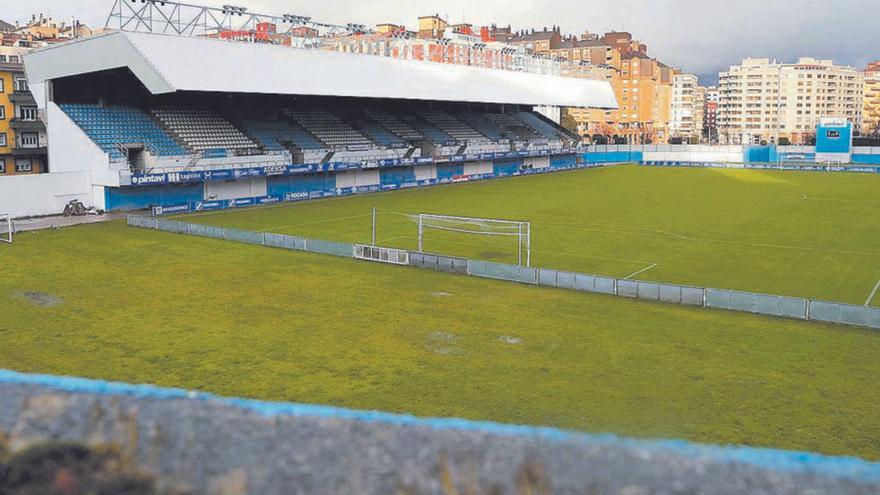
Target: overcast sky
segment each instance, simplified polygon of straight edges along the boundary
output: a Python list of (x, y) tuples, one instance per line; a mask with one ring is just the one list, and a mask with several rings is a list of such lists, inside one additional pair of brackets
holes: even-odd
[[(382, 22), (402, 23), (415, 29), (417, 16), (439, 13), (453, 22), (465, 21), (478, 25), (496, 23), (517, 28), (560, 25), (566, 33), (618, 31), (627, 30), (649, 45), (649, 54), (673, 66), (702, 75), (714, 74), (748, 56), (768, 57), (791, 61), (800, 56), (822, 57), (863, 68), (869, 62), (880, 58), (880, 0), (442, 0), (312, 0), (308, 1), (272, 0), (190, 0), (186, 2), (218, 6), (229, 3), (248, 7), (250, 11), (271, 14), (293, 13), (311, 16), (315, 19), (336, 23), (356, 22), (371, 25)], [(89, 25), (103, 25), (113, 0), (29, 0), (25, 2), (6, 2), (0, 14), (5, 21), (26, 20), (33, 13), (45, 13), (57, 18), (69, 18), (75, 14)]]

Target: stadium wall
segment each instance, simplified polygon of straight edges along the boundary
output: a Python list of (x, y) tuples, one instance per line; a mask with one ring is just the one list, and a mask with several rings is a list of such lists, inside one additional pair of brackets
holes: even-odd
[(808, 453), (737, 447), (706, 446), (681, 441), (631, 440), (608, 435), (592, 435), (552, 429), (450, 419), (423, 419), (410, 416), (287, 403), (270, 403), (175, 389), (0, 371), (0, 445), (16, 453), (51, 442), (78, 443), (96, 447), (113, 446), (128, 461), (170, 490), (197, 493), (322, 494), (535, 493), (576, 494), (707, 493), (729, 495), (747, 493), (767, 495), (798, 493), (870, 494), (880, 490), (880, 464), (849, 458), (834, 458)]
[(75, 199), (89, 205), (93, 205), (92, 185), (87, 172), (81, 171), (72, 172), (55, 172), (46, 174), (26, 175), (15, 175), (0, 178), (0, 213), (8, 213), (15, 218), (31, 216), (42, 216), (60, 213), (68, 202)]
[[(800, 146), (706, 146), (684, 145), (601, 145), (588, 147), (582, 159), (589, 163), (616, 163), (629, 162), (674, 165), (684, 165), (727, 164), (734, 167), (738, 164), (744, 169), (750, 164), (766, 165), (771, 164), (810, 164), (825, 163), (827, 154), (816, 153), (816, 147)], [(880, 148), (862, 147), (853, 147), (849, 162), (856, 165), (880, 165)], [(865, 169), (861, 170), (852, 169), (847, 171), (875, 171)], [(805, 171), (811, 167), (804, 167)]]
[[(433, 164), (345, 170), (266, 177), (250, 177), (250, 169), (233, 170), (235, 179), (224, 180), (183, 182), (150, 186), (147, 181), (135, 186), (108, 188), (104, 198), (108, 210), (132, 210), (156, 208), (158, 213), (165, 214), (196, 210), (230, 208), (358, 194), (451, 183), (548, 172), (597, 165), (580, 161), (576, 154), (555, 155), (445, 164)], [(187, 172), (163, 174), (164, 176), (175, 175), (174, 180), (184, 180)]]
[(51, 100), (47, 106), (47, 132), (51, 140), (48, 150), (49, 166), (53, 172), (86, 172), (89, 177), (91, 192), (90, 197), (84, 198), (83, 203), (89, 206), (94, 206), (101, 209), (110, 210), (105, 202), (105, 187), (115, 187), (120, 185), (119, 171), (111, 163), (108, 155), (102, 151), (66, 113)]

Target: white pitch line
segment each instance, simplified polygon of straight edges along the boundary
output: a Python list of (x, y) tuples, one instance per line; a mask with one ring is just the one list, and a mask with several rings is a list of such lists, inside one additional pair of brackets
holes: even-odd
[(629, 280), (636, 276), (644, 273), (658, 266), (660, 264), (656, 263), (655, 263), (651, 265), (628, 276), (623, 279), (625, 280)]
[(878, 281), (873, 290), (869, 296), (865, 304), (865, 307), (869, 307), (880, 289), (880, 281)]

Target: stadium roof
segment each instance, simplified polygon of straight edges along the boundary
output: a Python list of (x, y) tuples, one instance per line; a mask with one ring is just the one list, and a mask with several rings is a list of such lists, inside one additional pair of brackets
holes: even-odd
[(48, 47), (28, 54), (24, 59), (29, 81), (35, 88), (52, 79), (126, 67), (154, 94), (190, 91), (335, 96), (579, 107), (616, 108), (617, 103), (609, 82), (447, 64), (402, 60), (385, 57), (188, 37), (126, 32), (114, 32)]

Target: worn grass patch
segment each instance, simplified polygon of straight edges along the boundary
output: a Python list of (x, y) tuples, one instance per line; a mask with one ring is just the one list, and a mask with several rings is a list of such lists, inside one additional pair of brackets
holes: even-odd
[[(117, 222), (20, 236), (14, 245), (0, 247), (0, 367), (22, 371), (71, 375), (203, 390), (227, 395), (409, 413), (541, 425), (643, 437), (662, 437), (796, 449), (880, 459), (880, 334), (863, 330), (656, 304), (395, 267), (130, 228)], [(65, 302), (55, 306), (37, 305), (16, 295), (26, 291), (50, 294)]]

